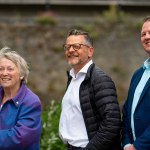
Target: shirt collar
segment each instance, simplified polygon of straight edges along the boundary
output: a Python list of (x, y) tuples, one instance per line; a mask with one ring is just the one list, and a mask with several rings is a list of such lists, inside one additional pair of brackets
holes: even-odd
[(150, 70), (150, 58), (149, 58), (146, 60), (145, 61), (143, 64), (143, 69), (147, 69)]
[[(11, 99), (9, 100), (12, 100), (17, 108), (19, 106), (21, 101), (23, 98), (25, 94), (25, 92), (26, 86), (23, 82), (18, 92), (15, 97), (14, 97)], [(4, 91), (2, 87), (0, 89), (0, 102), (2, 100), (4, 93)]]
[(73, 67), (70, 71), (70, 75), (73, 77), (77, 76), (77, 75), (82, 73), (85, 74), (86, 74), (89, 67), (93, 62), (91, 59), (86, 65), (82, 68), (81, 69), (75, 76), (74, 71)]

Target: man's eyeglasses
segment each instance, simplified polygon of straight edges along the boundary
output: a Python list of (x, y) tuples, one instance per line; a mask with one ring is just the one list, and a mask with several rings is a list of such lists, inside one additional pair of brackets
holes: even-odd
[(83, 44), (75, 43), (77, 44), (64, 44), (63, 47), (65, 51), (66, 51), (70, 50), (71, 46), (75, 51), (78, 51), (81, 47), (82, 46), (90, 47), (90, 46)]

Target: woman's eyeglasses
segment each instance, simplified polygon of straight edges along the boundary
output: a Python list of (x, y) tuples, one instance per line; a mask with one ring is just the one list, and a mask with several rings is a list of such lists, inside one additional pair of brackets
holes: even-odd
[(74, 44), (64, 44), (63, 47), (65, 51), (66, 51), (70, 50), (71, 46), (75, 51), (78, 51), (81, 47), (82, 46), (90, 47), (88, 45), (76, 43)]

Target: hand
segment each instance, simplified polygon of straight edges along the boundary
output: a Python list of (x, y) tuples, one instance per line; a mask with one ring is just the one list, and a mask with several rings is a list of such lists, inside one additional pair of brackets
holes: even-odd
[(124, 150), (136, 150), (136, 149), (132, 143), (131, 145), (125, 148)]

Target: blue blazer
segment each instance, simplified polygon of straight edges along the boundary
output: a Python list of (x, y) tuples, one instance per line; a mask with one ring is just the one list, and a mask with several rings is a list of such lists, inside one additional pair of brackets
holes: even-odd
[(122, 145), (124, 146), (129, 143), (134, 144), (135, 148), (138, 150), (150, 150), (150, 78), (147, 82), (145, 86), (141, 95), (134, 113), (134, 117), (135, 131), (136, 139), (134, 142), (133, 139), (131, 127), (131, 110), (134, 93), (137, 86), (142, 76), (144, 71), (143, 67), (142, 67), (136, 71), (133, 76), (131, 80), (130, 87), (129, 86), (128, 96), (126, 101), (123, 107), (123, 121), (122, 140)]

